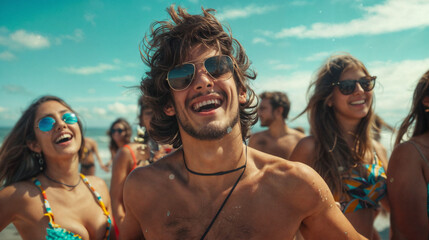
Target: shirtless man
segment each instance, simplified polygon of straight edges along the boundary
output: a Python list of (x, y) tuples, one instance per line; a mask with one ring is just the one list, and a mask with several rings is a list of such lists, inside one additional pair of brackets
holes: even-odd
[(258, 150), (283, 158), (288, 159), (299, 140), (306, 136), (305, 134), (287, 126), (286, 121), (290, 108), (290, 102), (286, 94), (281, 92), (265, 92), (259, 95), (261, 100), (258, 110), (258, 114), (262, 127), (268, 127), (268, 130), (259, 132), (252, 135), (249, 140), (249, 146)]
[(245, 140), (250, 127), (255, 121), (254, 91), (249, 87), (249, 80), (255, 78), (256, 74), (248, 68), (250, 64), (242, 46), (224, 30), (222, 26), (212, 14), (212, 10), (203, 10), (203, 15), (190, 15), (182, 8), (175, 9), (173, 5), (168, 10), (173, 21), (158, 22), (151, 33), (151, 39), (146, 40), (142, 56), (150, 69), (141, 85), (145, 102), (154, 109), (151, 136), (160, 141), (170, 143), (179, 149), (148, 166), (136, 169), (128, 176), (124, 188), (124, 202), (126, 213), (120, 234), (122, 239), (292, 239), (299, 228), (306, 239), (362, 239), (336, 206), (332, 195), (323, 179), (312, 168), (300, 163), (295, 163), (246, 147)]

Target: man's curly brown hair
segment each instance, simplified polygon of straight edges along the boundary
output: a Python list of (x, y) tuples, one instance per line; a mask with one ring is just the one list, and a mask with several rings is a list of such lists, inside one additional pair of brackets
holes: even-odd
[(201, 45), (219, 52), (232, 58), (234, 63), (234, 78), (238, 90), (246, 91), (247, 95), (247, 102), (239, 105), (242, 137), (244, 141), (248, 136), (249, 128), (256, 123), (257, 118), (256, 114), (257, 98), (256, 93), (249, 87), (249, 79), (256, 79), (256, 73), (249, 68), (250, 63), (246, 54), (242, 46), (236, 39), (232, 37), (230, 30), (225, 31), (221, 24), (212, 13), (216, 10), (202, 8), (202, 15), (190, 15), (184, 8), (178, 7), (176, 12), (174, 5), (172, 5), (167, 9), (172, 21), (156, 21), (151, 26), (151, 32), (149, 37), (146, 35), (142, 43), (141, 57), (143, 61), (150, 69), (141, 83), (141, 89), (143, 96), (143, 102), (155, 111), (151, 123), (152, 130), (150, 133), (154, 139), (163, 143), (173, 144), (176, 148), (182, 145), (178, 123), (175, 116), (167, 116), (164, 112), (165, 107), (173, 104), (171, 90), (166, 80), (168, 71), (174, 67), (184, 62), (187, 58), (191, 49), (197, 45)]

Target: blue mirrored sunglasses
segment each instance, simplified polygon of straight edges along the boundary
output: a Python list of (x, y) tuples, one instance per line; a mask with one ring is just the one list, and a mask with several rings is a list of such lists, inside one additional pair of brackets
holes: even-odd
[[(46, 132), (51, 131), (54, 126), (56, 122), (56, 121), (54, 118), (50, 117), (45, 117), (41, 119), (40, 118), (38, 125), (38, 127), (41, 131)], [(63, 115), (62, 118), (63, 121), (68, 124), (73, 124), (78, 122), (78, 118), (77, 117), (74, 113), (68, 112)]]

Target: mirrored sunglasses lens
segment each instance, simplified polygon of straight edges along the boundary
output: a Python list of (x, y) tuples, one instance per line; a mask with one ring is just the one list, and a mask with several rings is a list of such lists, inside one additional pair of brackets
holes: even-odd
[(77, 116), (73, 113), (65, 113), (63, 116), (64, 123), (65, 121), (68, 124), (73, 124), (78, 122), (78, 120)]
[(168, 72), (167, 78), (171, 88), (175, 89), (176, 90), (182, 90), (188, 87), (191, 83), (193, 78), (194, 72), (194, 66), (191, 64), (184, 64), (184, 65), (176, 67)]
[(209, 58), (205, 60), (204, 65), (207, 71), (213, 78), (223, 80), (230, 78), (232, 74), (233, 70), (233, 64), (231, 58), (227, 56), (215, 56)]
[(51, 117), (45, 117), (40, 120), (38, 124), (38, 128), (42, 131), (46, 132), (51, 130), (53, 127), (55, 123), (55, 120)]
[(345, 95), (348, 95), (354, 92), (356, 86), (356, 82), (352, 80), (343, 80), (345, 81), (340, 81), (339, 88), (340, 92)]

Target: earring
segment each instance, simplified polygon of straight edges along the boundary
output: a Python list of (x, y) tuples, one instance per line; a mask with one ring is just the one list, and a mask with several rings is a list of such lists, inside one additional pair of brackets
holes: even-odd
[(40, 171), (43, 171), (44, 161), (42, 156), (41, 153), (34, 153), (34, 156), (35, 158), (38, 162)]

